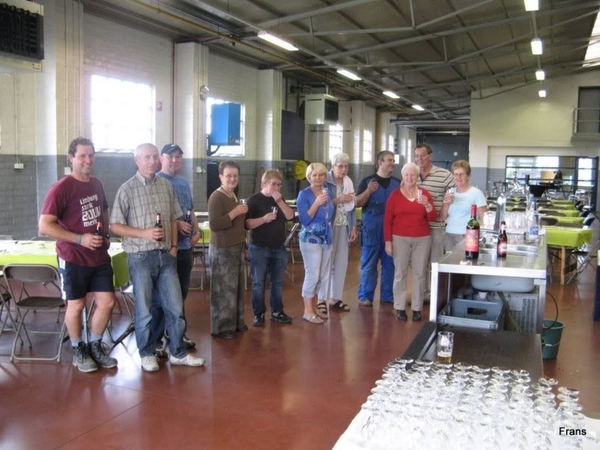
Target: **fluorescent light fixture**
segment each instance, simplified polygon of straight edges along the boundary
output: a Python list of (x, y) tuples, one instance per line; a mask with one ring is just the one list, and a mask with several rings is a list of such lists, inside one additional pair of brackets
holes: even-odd
[(533, 56), (534, 55), (542, 55), (543, 51), (543, 44), (541, 39), (539, 38), (533, 38), (531, 42), (531, 47)]
[(360, 81), (361, 79), (359, 76), (354, 73), (342, 68), (338, 68), (340, 69), (337, 69), (337, 73), (341, 75), (354, 81)]
[(413, 104), (412, 107), (413, 108), (419, 111), (424, 111), (424, 108), (421, 106), (417, 104)]
[(383, 95), (385, 95), (393, 99), (399, 99), (399, 96), (393, 92), (389, 91), (383, 91)]
[(526, 11), (535, 11), (539, 10), (539, 0), (524, 0), (525, 8)]
[(535, 72), (536, 80), (541, 81), (545, 80), (545, 71), (541, 69), (540, 69)]
[(538, 92), (538, 96), (541, 98), (545, 98), (547, 94), (547, 93), (546, 89), (540, 89)]
[(298, 51), (298, 48), (287, 42), (279, 38), (264, 31), (260, 31), (258, 34), (258, 37), (288, 51)]

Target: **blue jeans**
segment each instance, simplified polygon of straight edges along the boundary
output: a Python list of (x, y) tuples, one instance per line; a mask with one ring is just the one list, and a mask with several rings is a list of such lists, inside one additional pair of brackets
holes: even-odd
[(181, 358), (186, 356), (188, 352), (183, 343), (183, 335), (185, 331), (185, 320), (183, 314), (183, 303), (179, 281), (177, 276), (176, 259), (164, 250), (154, 250), (127, 254), (131, 281), (133, 285), (135, 302), (135, 328), (136, 340), (140, 357), (153, 356), (157, 339), (151, 327), (152, 317), (150, 309), (152, 305), (154, 288), (161, 297), (161, 305), (165, 315), (166, 327), (170, 337), (169, 351), (174, 357)]
[(250, 244), (249, 248), (249, 252), (252, 271), (252, 303), (254, 314), (259, 315), (265, 313), (266, 309), (265, 302), (265, 287), (267, 275), (270, 275), (270, 301), (271, 313), (276, 312), (280, 312), (283, 310), (282, 291), (283, 280), (288, 261), (288, 253), (284, 246), (276, 248), (263, 247)]
[[(191, 272), (193, 265), (193, 252), (192, 248), (187, 250), (178, 250), (177, 261), (177, 272), (180, 285), (183, 302), (186, 300), (191, 277)], [(164, 314), (161, 304), (161, 298), (156, 288), (153, 293), (153, 302), (151, 308), (152, 321), (151, 324), (153, 336), (155, 336), (157, 346), (164, 334), (165, 323)], [(187, 320), (186, 322), (185, 331), (187, 331)], [(185, 318), (185, 310), (184, 312), (184, 320)]]

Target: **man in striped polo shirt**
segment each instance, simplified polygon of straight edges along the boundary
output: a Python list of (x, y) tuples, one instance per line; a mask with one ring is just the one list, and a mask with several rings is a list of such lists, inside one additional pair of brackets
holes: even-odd
[[(414, 151), (414, 155), (415, 163), (420, 167), (420, 176), (417, 184), (427, 189), (433, 198), (436, 210), (438, 214), (441, 209), (444, 196), (448, 189), (455, 187), (454, 179), (451, 172), (447, 170), (432, 164), (432, 149), (428, 144), (417, 145)], [(432, 242), (428, 267), (428, 286), (430, 280), (431, 262), (439, 260), (441, 256), (445, 253), (444, 245), (445, 237), (445, 222), (438, 221), (430, 223)], [(429, 288), (426, 289), (425, 299), (427, 300), (429, 293)]]

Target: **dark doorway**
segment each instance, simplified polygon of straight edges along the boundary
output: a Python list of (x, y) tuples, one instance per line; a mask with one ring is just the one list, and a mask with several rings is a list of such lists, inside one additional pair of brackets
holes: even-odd
[(432, 163), (437, 166), (450, 170), (453, 162), (457, 160), (468, 160), (469, 156), (469, 134), (463, 134), (437, 133), (419, 132), (417, 135), (417, 141), (418, 145), (423, 144), (427, 144), (432, 148), (433, 152)]

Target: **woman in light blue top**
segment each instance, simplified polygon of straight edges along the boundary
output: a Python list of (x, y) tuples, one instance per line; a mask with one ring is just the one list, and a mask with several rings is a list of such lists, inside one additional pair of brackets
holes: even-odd
[(481, 190), (470, 185), (471, 168), (469, 163), (464, 160), (458, 160), (452, 164), (452, 171), (456, 187), (454, 191), (450, 190), (445, 194), (440, 214), (440, 220), (446, 221), (446, 232), (445, 249), (449, 250), (454, 247), (464, 239), (467, 224), (470, 219), (470, 213), (471, 205), (475, 204), (477, 207), (477, 214), (479, 221), (487, 210), (487, 202), (485, 196)]
[(309, 323), (322, 324), (323, 320), (316, 309), (317, 297), (320, 286), (328, 282), (327, 278), (330, 273), (331, 246), (333, 234), (332, 225), (335, 211), (329, 186), (326, 180), (327, 169), (322, 163), (312, 163), (307, 167), (306, 176), (310, 186), (301, 191), (297, 199), (297, 208), (302, 229), (299, 235), (300, 247), (304, 262), (305, 272), (305, 277), (302, 289), (302, 294), (304, 302), (304, 310), (303, 319)]
[(321, 315), (327, 315), (328, 311), (326, 301), (331, 309), (344, 312), (350, 310), (349, 306), (342, 301), (342, 296), (348, 263), (349, 251), (349, 244), (357, 240), (357, 223), (356, 219), (354, 186), (352, 180), (347, 176), (349, 165), (349, 155), (340, 152), (331, 158), (331, 170), (327, 176), (331, 196), (335, 210), (335, 216), (333, 220), (333, 234), (331, 262), (331, 273), (326, 282), (320, 286), (317, 308)]

